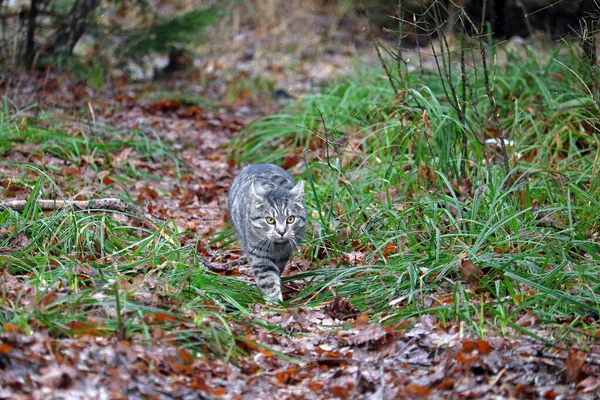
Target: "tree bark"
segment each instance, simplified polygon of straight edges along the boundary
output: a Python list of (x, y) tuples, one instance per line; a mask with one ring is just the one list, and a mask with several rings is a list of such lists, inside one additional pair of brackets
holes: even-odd
[(31, 0), (31, 4), (29, 9), (27, 13), (27, 25), (28, 23), (26, 39), (25, 64), (28, 69), (32, 67), (36, 57), (35, 35), (37, 28), (37, 23), (38, 7), (39, 3), (38, 0)]
[[(57, 200), (41, 199), (37, 201), (37, 207), (43, 211), (50, 211), (61, 210), (67, 208), (71, 208), (75, 210), (106, 211), (116, 211), (130, 214), (136, 217), (147, 220), (151, 222), (160, 222), (158, 219), (144, 212), (135, 206), (127, 203), (117, 198), (101, 198), (90, 200), (81, 201), (71, 200)], [(0, 210), (9, 209), (20, 212), (24, 211), (29, 200), (9, 200), (4, 202), (0, 203)]]
[(55, 54), (62, 51), (66, 51), (70, 55), (78, 41), (85, 32), (93, 14), (99, 5), (99, 0), (77, 0), (69, 13), (64, 20), (58, 26), (54, 35), (45, 52), (48, 54)]

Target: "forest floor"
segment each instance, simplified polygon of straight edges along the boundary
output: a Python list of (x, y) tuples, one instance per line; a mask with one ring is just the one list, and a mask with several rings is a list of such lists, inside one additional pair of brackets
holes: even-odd
[[(106, 335), (96, 326), (70, 323), (61, 331), (47, 329), (42, 315), (74, 289), (59, 281), (40, 294), (40, 287), (31, 283), (34, 272), (14, 271), (17, 259), (33, 238), (19, 235), (0, 250), (5, 321), (10, 310), (27, 314), (34, 308), (40, 311), (23, 324), (5, 322), (0, 337), (0, 399), (196, 399), (209, 398), (304, 399), (337, 398), (362, 399), (427, 398), (543, 398), (547, 399), (598, 398), (600, 383), (600, 346), (594, 340), (583, 350), (557, 343), (552, 346), (520, 331), (522, 327), (542, 338), (546, 332), (534, 315), (525, 315), (502, 333), (489, 330), (486, 337), (473, 337), (461, 322), (444, 321), (426, 314), (391, 324), (372, 322), (341, 296), (315, 307), (296, 306), (288, 310), (257, 303), (249, 306), (252, 312), (230, 326), (246, 356), (228, 360), (190, 351), (167, 331), (153, 330), (150, 340), (126, 333)], [(102, 124), (122, 131), (150, 131), (168, 145), (180, 164), (162, 163), (150, 157), (135, 157), (139, 150), (125, 145), (109, 153), (111, 165), (128, 165), (153, 177), (120, 180), (104, 158), (91, 156), (78, 163), (66, 162), (53, 151), (42, 151), (43, 143), (12, 143), (1, 167), (3, 199), (27, 199), (35, 186), (16, 184), (25, 172), (16, 165), (41, 165), (51, 172), (58, 195), (73, 199), (127, 195), (157, 219), (173, 221), (179, 231), (191, 232), (181, 238), (180, 246), (194, 246), (203, 264), (216, 273), (253, 283), (247, 264), (223, 267), (241, 257), (239, 246), (214, 243), (214, 234), (227, 228), (227, 191), (240, 166), (230, 156), (230, 141), (247, 125), (335, 76), (352, 75), (358, 53), (365, 63), (378, 61), (368, 45), (347, 54), (325, 49), (316, 57), (253, 56), (250, 44), (261, 43), (249, 37), (224, 57), (203, 58), (201, 71), (177, 74), (167, 79), (142, 83), (111, 81), (101, 90), (91, 89), (84, 80), (50, 70), (28, 74), (13, 73), (0, 75), (0, 88), (6, 109), (20, 116), (7, 122), (21, 129), (31, 125), (39, 129), (57, 129), (75, 136), (103, 135)], [(131, 301), (168, 309), (177, 309), (166, 288), (157, 283), (158, 269), (123, 284), (134, 291)], [(311, 269), (310, 260), (301, 252), (291, 263), (285, 275), (293, 276)], [(291, 299), (298, 290), (293, 281), (285, 287), (284, 299)], [(156, 320), (170, 320), (169, 313), (155, 313)], [(84, 269), (78, 272), (82, 280), (90, 278)], [(266, 321), (264, 327), (247, 321)], [(3, 240), (12, 233), (3, 228)]]

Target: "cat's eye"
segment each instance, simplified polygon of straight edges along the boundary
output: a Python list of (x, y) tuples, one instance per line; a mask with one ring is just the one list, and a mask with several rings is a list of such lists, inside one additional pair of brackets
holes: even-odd
[(295, 216), (288, 216), (286, 220), (286, 221), (288, 224), (292, 224), (295, 220)]
[(266, 220), (267, 223), (272, 225), (275, 224), (275, 219), (271, 217), (267, 217)]

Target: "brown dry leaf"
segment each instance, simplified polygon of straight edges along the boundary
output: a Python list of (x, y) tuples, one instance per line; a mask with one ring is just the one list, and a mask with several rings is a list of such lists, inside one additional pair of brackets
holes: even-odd
[(95, 325), (90, 323), (85, 323), (78, 321), (73, 321), (66, 325), (68, 325), (71, 331), (75, 336), (86, 335), (98, 337), (106, 336), (107, 333), (104, 333), (97, 329)]
[(0, 354), (8, 354), (12, 348), (13, 347), (8, 344), (4, 343), (0, 343)]
[(448, 378), (445, 379), (444, 378), (440, 384), (439, 383), (438, 389), (446, 391), (451, 390), (454, 388), (455, 382), (452, 380)]
[(247, 341), (238, 340), (236, 343), (247, 351), (256, 351), (260, 349), (258, 345), (256, 343), (255, 345), (256, 339), (256, 335), (249, 333), (245, 335), (245, 339), (247, 339)]
[(114, 183), (115, 183), (115, 179), (114, 181), (109, 175), (105, 175), (102, 179), (103, 184), (108, 186)]
[(62, 365), (43, 367), (40, 371), (41, 376), (35, 378), (37, 382), (45, 387), (57, 389), (68, 389), (73, 383), (77, 375), (77, 371), (73, 368), (66, 365)]
[(277, 372), (274, 377), (282, 384), (288, 383), (297, 371), (297, 367), (291, 367), (286, 370)]
[(395, 242), (396, 241), (394, 241), (387, 243), (382, 249), (382, 251), (384, 255), (386, 258), (390, 256), (390, 255), (397, 254), (399, 250)]
[(53, 303), (58, 300), (58, 296), (55, 292), (50, 292), (43, 296), (38, 303), (38, 308), (39, 306), (41, 310), (46, 310), (48, 305), (52, 304)]
[(538, 317), (532, 314), (526, 314), (521, 317), (515, 322), (518, 325), (522, 327), (529, 327), (537, 325), (538, 321)]
[(147, 317), (151, 321), (153, 316), (153, 319), (159, 322), (171, 322), (176, 321), (179, 319), (177, 317), (167, 314), (159, 312), (158, 312), (154, 314), (148, 314)]
[(263, 355), (267, 358), (270, 358), (274, 356), (274, 354), (270, 351), (265, 349), (261, 349), (260, 352)]
[(352, 327), (355, 328), (359, 328), (366, 327), (368, 324), (369, 320), (369, 316), (365, 314), (365, 315), (358, 316), (352, 324)]
[(181, 108), (181, 102), (173, 100), (165, 99), (160, 99), (152, 103), (146, 107), (149, 112), (159, 113), (160, 112), (164, 113), (171, 111), (176, 111)]
[(360, 310), (355, 307), (346, 299), (342, 298), (338, 296), (335, 296), (333, 301), (325, 307), (325, 311), (331, 318), (343, 320), (355, 317), (360, 314)]
[(459, 271), (463, 279), (468, 283), (473, 284), (477, 284), (480, 280), (483, 275), (483, 271), (470, 260), (461, 260), (460, 265)]
[(459, 353), (456, 353), (455, 357), (458, 362), (462, 364), (466, 364), (470, 363), (479, 359), (479, 355), (477, 354), (470, 356), (462, 352), (457, 352)]
[(469, 353), (477, 349), (477, 345), (474, 341), (470, 340), (465, 340), (462, 345), (462, 351), (465, 352)]
[(417, 384), (413, 383), (412, 383), (408, 385), (408, 389), (413, 392), (415, 396), (419, 397), (423, 397), (430, 396), (432, 392), (432, 388), (425, 386), (421, 386)]
[(581, 379), (585, 362), (586, 353), (579, 350), (571, 349), (568, 353), (565, 363), (567, 378), (569, 382), (576, 383)]
[(209, 203), (217, 198), (220, 192), (218, 186), (214, 184), (202, 184), (195, 193), (196, 196), (199, 201), (204, 204)]
[(295, 166), (303, 160), (299, 156), (295, 155), (289, 155), (285, 157), (284, 162), (281, 167), (287, 170)]
[(581, 391), (583, 393), (589, 393), (597, 390), (600, 386), (600, 379), (598, 379), (598, 377), (593, 376), (589, 376), (578, 383), (577, 384), (577, 389)]
[(5, 253), (11, 253), (19, 251), (24, 249), (32, 242), (27, 236), (25, 232), (19, 232), (14, 236), (6, 247), (0, 249), (0, 254)]
[(355, 251), (351, 252), (345, 253), (344, 254), (342, 258), (343, 262), (350, 264), (356, 265), (361, 264), (364, 262), (365, 257), (365, 253), (360, 251)]
[(322, 382), (318, 381), (312, 381), (308, 383), (308, 386), (311, 391), (317, 393), (321, 392), (323, 389), (324, 384)]
[(183, 374), (187, 376), (192, 376), (194, 371), (193, 367), (180, 362), (174, 358), (168, 360), (168, 364), (173, 371), (178, 374)]
[(130, 147), (125, 147), (120, 153), (112, 157), (112, 163), (114, 166), (118, 166), (124, 162), (124, 161), (132, 159), (136, 157), (136, 152), (134, 148)]
[(332, 386), (330, 389), (330, 393), (334, 396), (332, 397), (341, 398), (347, 398), (352, 392), (353, 387), (354, 386), (350, 387), (352, 385), (349, 385), (345, 387), (339, 386)]
[(480, 340), (477, 345), (477, 348), (479, 352), (479, 354), (483, 355), (487, 355), (491, 353), (492, 349), (491, 345), (486, 341), (484, 340)]
[(366, 328), (358, 330), (354, 329), (350, 331), (341, 332), (337, 335), (343, 343), (350, 345), (358, 346), (362, 345), (366, 343), (371, 344), (378, 342), (383, 338), (387, 336), (386, 330), (382, 327), (378, 325), (371, 325)]
[(8, 323), (4, 323), (3, 326), (3, 330), (7, 333), (15, 333), (19, 332), (20, 329), (19, 328), (17, 325)]
[(462, 193), (466, 195), (471, 195), (473, 187), (472, 183), (469, 179), (465, 178), (461, 179), (459, 184), (458, 186), (458, 190)]
[(191, 378), (190, 387), (195, 390), (199, 390), (207, 392), (210, 390), (206, 383), (204, 378), (196, 375)]
[(186, 111), (187, 117), (192, 118), (200, 115), (205, 113), (205, 110), (200, 107), (196, 106), (190, 106), (192, 107), (188, 107)]
[(238, 94), (239, 99), (247, 99), (251, 97), (252, 95), (252, 91), (250, 88), (246, 88)]
[(194, 359), (192, 355), (189, 351), (184, 348), (180, 348), (178, 351), (178, 354), (180, 358), (185, 365), (189, 365), (192, 364)]

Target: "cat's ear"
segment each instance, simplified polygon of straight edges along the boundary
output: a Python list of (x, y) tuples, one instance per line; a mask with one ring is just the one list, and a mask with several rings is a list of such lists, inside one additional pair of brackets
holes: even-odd
[(302, 197), (304, 190), (304, 184), (302, 180), (298, 180), (300, 181), (290, 190), (290, 193), (294, 196), (299, 199)]
[(263, 200), (265, 193), (266, 195), (266, 189), (259, 183), (252, 182), (250, 190), (253, 195), (254, 196), (259, 199)]

